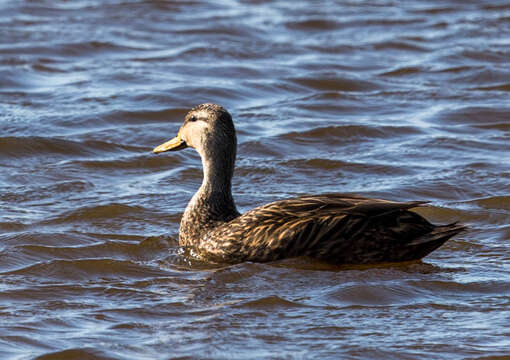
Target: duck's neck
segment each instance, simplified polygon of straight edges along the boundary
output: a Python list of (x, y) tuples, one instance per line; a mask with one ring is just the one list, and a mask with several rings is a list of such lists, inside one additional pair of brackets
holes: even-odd
[(200, 239), (203, 234), (215, 227), (236, 218), (239, 214), (237, 210), (232, 196), (231, 185), (235, 161), (235, 148), (223, 150), (214, 147), (210, 147), (216, 151), (199, 151), (202, 160), (203, 170), (203, 180), (202, 184), (189, 203), (186, 208), (181, 221), (179, 237), (181, 245), (187, 246), (191, 245)]

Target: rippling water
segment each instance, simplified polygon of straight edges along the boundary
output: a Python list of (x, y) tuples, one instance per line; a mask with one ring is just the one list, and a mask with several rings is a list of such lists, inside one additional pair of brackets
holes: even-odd
[[(334, 358), (367, 359), (510, 359), (510, 64), (510, 3), (506, 1), (353, 1), (299, 2), (240, 0), (204, 1), (79, 0), (75, 1), (0, 1), (0, 359)], [(184, 207), (202, 180), (198, 155), (191, 150), (154, 157), (149, 150), (175, 134), (187, 109), (202, 102), (218, 102), (230, 110), (238, 127), (239, 147), (233, 195), (242, 211), (270, 201), (305, 193), (350, 192), (396, 200), (431, 200), (431, 206), (418, 211), (437, 224), (458, 220), (470, 226), (470, 231), (456, 237), (421, 262), (386, 267), (338, 268), (302, 258), (267, 264), (247, 263), (224, 267), (194, 262), (183, 256), (177, 245), (178, 223)]]

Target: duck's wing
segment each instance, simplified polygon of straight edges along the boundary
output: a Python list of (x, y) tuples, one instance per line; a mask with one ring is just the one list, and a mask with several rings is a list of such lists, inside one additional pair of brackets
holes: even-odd
[(337, 263), (368, 263), (413, 260), (424, 256), (442, 244), (448, 238), (461, 231), (454, 226), (436, 227), (417, 214), (407, 210), (427, 203), (422, 201), (398, 202), (341, 194), (303, 195), (296, 198), (278, 201), (256, 208), (217, 228), (208, 234), (200, 244), (200, 248), (211, 259), (230, 262), (249, 261), (269, 261), (289, 257), (305, 255)]

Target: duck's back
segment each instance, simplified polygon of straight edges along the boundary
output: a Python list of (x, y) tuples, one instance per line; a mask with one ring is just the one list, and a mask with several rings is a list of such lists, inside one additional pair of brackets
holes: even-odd
[(210, 231), (201, 239), (197, 250), (202, 257), (221, 262), (229, 262), (254, 261), (261, 262), (299, 256), (308, 256), (338, 264), (366, 264), (415, 260), (423, 257), (437, 248), (452, 236), (463, 230), (463, 226), (453, 224), (442, 226), (435, 226), (419, 215), (407, 209), (422, 205), (425, 202), (394, 202), (342, 194), (322, 194), (324, 195), (304, 196), (271, 203), (254, 209)]

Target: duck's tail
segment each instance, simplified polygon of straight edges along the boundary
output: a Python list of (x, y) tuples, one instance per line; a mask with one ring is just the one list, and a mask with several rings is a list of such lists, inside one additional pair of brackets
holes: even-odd
[(432, 231), (413, 240), (406, 245), (414, 250), (411, 251), (416, 255), (416, 259), (420, 259), (427, 255), (438, 248), (443, 244), (449, 239), (459, 233), (467, 230), (466, 226), (456, 222), (449, 224), (445, 225), (437, 226)]

